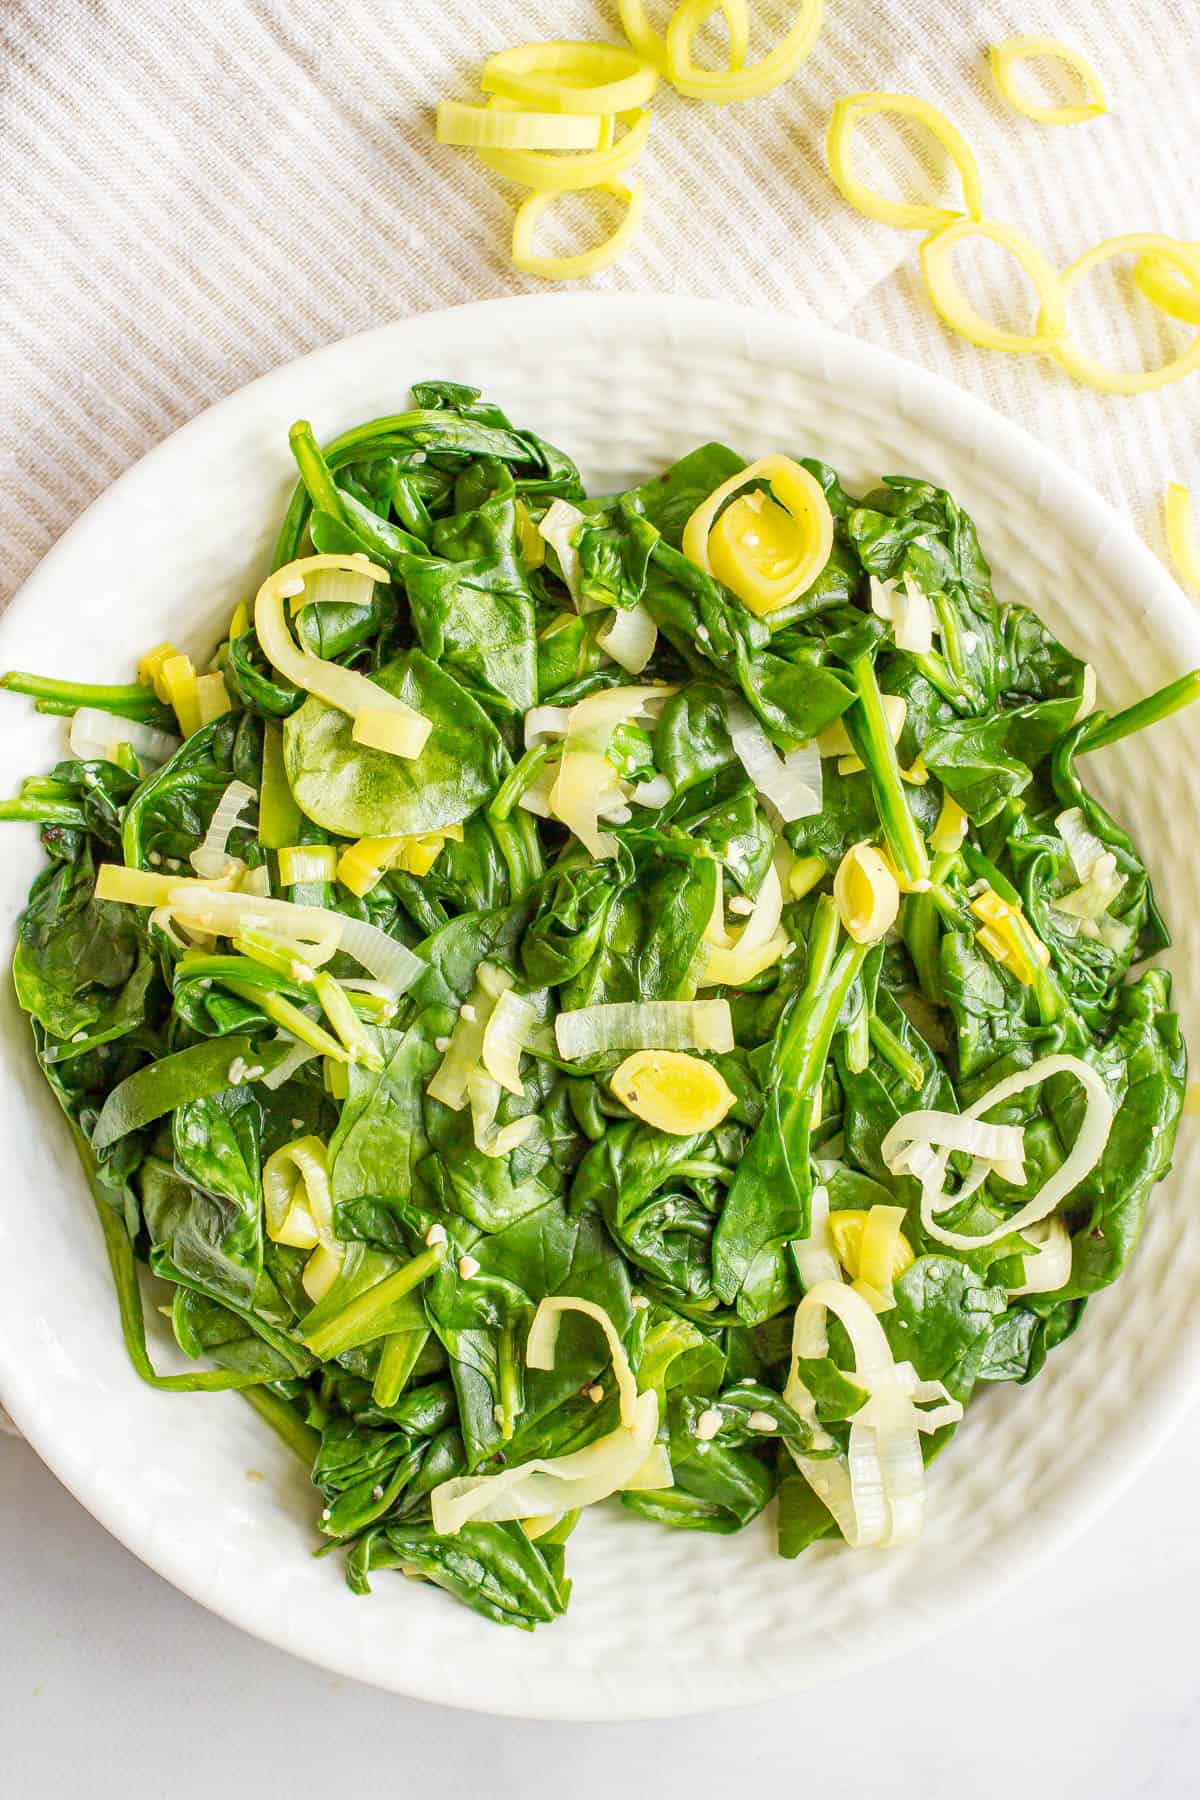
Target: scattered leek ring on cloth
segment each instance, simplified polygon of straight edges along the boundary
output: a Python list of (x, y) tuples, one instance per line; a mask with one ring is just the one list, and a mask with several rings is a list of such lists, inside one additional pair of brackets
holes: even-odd
[(499, 109), (443, 100), (437, 108), (436, 137), (439, 143), (477, 149), (543, 151), (594, 151), (600, 146), (602, 133), (600, 116)]
[[(1144, 371), (1112, 370), (1077, 348), (1069, 333), (1056, 341), (1051, 352), (1071, 376), (1108, 394), (1131, 396), (1158, 389), (1200, 368), (1200, 332), (1186, 351), (1155, 370)], [(1065, 297), (1096, 264), (1124, 255), (1152, 255), (1181, 274), (1200, 291), (1200, 249), (1155, 233), (1131, 233), (1106, 240), (1086, 252), (1058, 278)]]
[(593, 186), (614, 181), (637, 160), (646, 146), (651, 122), (648, 109), (633, 109), (617, 116), (627, 128), (623, 136), (606, 146), (569, 155), (531, 148), (483, 149), (480, 158), (492, 170), (539, 193), (550, 195), (585, 190)]
[[(630, 43), (639, 55), (665, 76), (668, 70), (667, 44), (649, 23), (645, 8), (645, 0), (619, 0), (619, 14), (622, 27)], [(728, 28), (730, 44), (729, 70), (737, 70), (743, 66), (749, 42), (749, 13), (747, 0), (711, 0), (704, 14), (705, 20), (719, 12), (723, 14)]]
[[(1088, 1064), (1070, 1054), (1054, 1054), (999, 1082), (959, 1115), (918, 1110), (902, 1116), (886, 1134), (879, 1151), (890, 1172), (912, 1173), (922, 1183), (921, 1222), (926, 1234), (954, 1249), (972, 1250), (985, 1248), (1048, 1218), (1089, 1173), (1102, 1156), (1114, 1117), (1112, 1100), (1102, 1077)], [(1031, 1199), (991, 1232), (976, 1235), (946, 1230), (936, 1216), (980, 1186), (992, 1169), (1014, 1176), (1011, 1133), (1019, 1133), (1019, 1127), (983, 1127), (991, 1136), (985, 1139), (970, 1132), (984, 1114), (1018, 1094), (1059, 1074), (1071, 1074), (1085, 1089), (1086, 1110), (1074, 1143), (1066, 1158)], [(974, 1166), (959, 1194), (947, 1194), (943, 1188), (950, 1154), (959, 1147), (974, 1156)]]
[(629, 48), (603, 43), (559, 40), (531, 43), (497, 53), (485, 64), (479, 83), (485, 92), (563, 113), (612, 115), (646, 105), (659, 85), (659, 71)]
[(619, 258), (634, 240), (641, 226), (645, 205), (644, 183), (637, 181), (629, 186), (617, 181), (590, 183), (589, 190), (608, 193), (625, 204), (625, 216), (609, 237), (588, 250), (571, 255), (553, 256), (539, 254), (533, 250), (534, 234), (543, 214), (557, 195), (552, 192), (534, 192), (517, 208), (512, 235), (512, 261), (522, 272), (547, 280), (583, 279), (608, 266)]
[[(958, 220), (922, 242), (920, 253), (924, 282), (935, 309), (948, 326), (980, 347), (1012, 353), (1050, 351), (1065, 332), (1065, 294), (1056, 271), (1038, 247), (1012, 227), (991, 220), (974, 218)], [(1038, 294), (1039, 308), (1035, 330), (1031, 333), (1010, 332), (990, 322), (968, 302), (951, 263), (954, 250), (965, 239), (982, 237), (1009, 250), (1029, 276)]]
[[(965, 216), (976, 220), (982, 217), (982, 183), (975, 157), (964, 137), (947, 117), (925, 100), (899, 93), (865, 92), (846, 97), (835, 104), (827, 135), (827, 155), (831, 178), (848, 203), (866, 216), (900, 228), (937, 230)], [(854, 172), (852, 139), (863, 119), (881, 113), (894, 113), (919, 121), (946, 151), (960, 174), (963, 190), (963, 207), (946, 208), (927, 203), (892, 201), (866, 186)]]
[(291, 635), (285, 614), (285, 601), (300, 597), (306, 573), (331, 568), (369, 576), (378, 583), (390, 580), (388, 572), (359, 555), (350, 556), (325, 554), (294, 560), (272, 573), (257, 591), (253, 624), (266, 659), (294, 684), (352, 717), (354, 741), (412, 759), (421, 753), (431, 729), (431, 721), (364, 675), (300, 650)]
[[(989, 47), (989, 60), (996, 86), (1007, 101), (1024, 116), (1042, 124), (1072, 124), (1101, 116), (1108, 111), (1108, 100), (1103, 80), (1094, 66), (1082, 53), (1058, 39), (1017, 36)], [(1026, 60), (1045, 57), (1052, 58), (1062, 63), (1078, 76), (1083, 88), (1091, 94), (1090, 100), (1065, 104), (1037, 103), (1022, 92), (1014, 76), (1015, 65)]]
[(1170, 483), (1167, 490), (1165, 506), (1166, 533), (1172, 561), (1179, 579), (1200, 597), (1200, 544), (1197, 540), (1191, 493), (1187, 487), (1177, 483)]
[(683, 1052), (640, 1050), (626, 1058), (609, 1080), (614, 1093), (630, 1112), (656, 1129), (679, 1137), (711, 1131), (722, 1121), (736, 1100), (719, 1070), (696, 1056)]
[[(759, 97), (789, 79), (815, 46), (823, 21), (823, 0), (801, 0), (795, 20), (778, 43), (757, 62), (748, 67), (735, 66), (733, 56), (726, 71), (707, 69), (694, 61), (692, 51), (694, 38), (715, 9), (711, 0), (682, 0), (673, 15), (666, 33), (667, 76), (678, 91), (688, 97), (725, 103)], [(731, 48), (737, 49), (731, 26)]]
[[(1146, 298), (1162, 311), (1184, 322), (1200, 326), (1200, 283), (1180, 276), (1156, 254), (1140, 256), (1134, 268), (1134, 281)], [(1200, 242), (1191, 242), (1186, 248), (1200, 253)]]
[[(764, 616), (789, 603), (810, 587), (827, 564), (833, 545), (833, 519), (824, 491), (812, 475), (789, 457), (773, 455), (757, 460), (719, 486), (692, 514), (683, 531), (682, 548), (688, 559), (734, 592), (753, 613)], [(745, 496), (739, 491), (755, 481), (769, 483), (770, 495), (758, 489)]]

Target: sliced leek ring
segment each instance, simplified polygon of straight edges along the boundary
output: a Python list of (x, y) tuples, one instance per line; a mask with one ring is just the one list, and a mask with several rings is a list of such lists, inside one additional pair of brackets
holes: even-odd
[(627, 128), (623, 136), (610, 144), (573, 155), (565, 155), (538, 149), (483, 149), (480, 159), (496, 173), (546, 195), (580, 191), (614, 180), (636, 161), (646, 146), (651, 116), (647, 109), (634, 109), (619, 115), (619, 119)]
[[(666, 33), (667, 76), (684, 96), (723, 103), (760, 97), (791, 77), (815, 45), (823, 23), (823, 0), (801, 0), (794, 23), (772, 49), (749, 68), (731, 66), (724, 71), (708, 69), (695, 62), (691, 49), (696, 35), (715, 8), (711, 0), (682, 0), (671, 20)], [(731, 30), (731, 48), (736, 48)]]
[(1193, 516), (1192, 497), (1189, 489), (1177, 483), (1169, 483), (1167, 491), (1165, 509), (1167, 539), (1173, 564), (1182, 583), (1200, 597), (1200, 543), (1197, 539)]
[[(989, 60), (996, 86), (1007, 101), (1024, 116), (1042, 124), (1067, 124), (1081, 122), (1104, 115), (1108, 109), (1108, 100), (1103, 80), (1094, 66), (1082, 53), (1058, 39), (1017, 36), (989, 48)], [(1076, 74), (1091, 99), (1069, 104), (1044, 104), (1035, 102), (1022, 92), (1014, 76), (1015, 64), (1026, 60), (1044, 57), (1055, 58)]]
[(485, 65), (480, 80), (482, 91), (565, 114), (615, 114), (644, 106), (656, 91), (660, 79), (658, 70), (629, 48), (601, 43), (573, 41), (546, 41), (517, 46), (494, 55)]
[[(1158, 389), (1200, 368), (1200, 332), (1186, 350), (1157, 369), (1146, 371), (1114, 370), (1085, 354), (1067, 333), (1053, 344), (1052, 355), (1073, 377), (1107, 394), (1130, 396)], [(1108, 239), (1088, 250), (1058, 278), (1065, 297), (1095, 265), (1122, 255), (1153, 255), (1200, 290), (1200, 249), (1155, 233), (1131, 233)]]
[[(1193, 280), (1181, 277), (1157, 255), (1146, 255), (1139, 258), (1134, 268), (1134, 280), (1143, 295), (1162, 311), (1187, 323), (1200, 326), (1200, 284)], [(1200, 253), (1200, 241), (1186, 247)]]
[(431, 721), (364, 675), (298, 649), (288, 627), (285, 605), (303, 593), (305, 576), (328, 568), (371, 577), (374, 582), (388, 581), (388, 572), (359, 553), (350, 556), (328, 553), (294, 560), (272, 573), (260, 587), (254, 604), (254, 624), (259, 643), (268, 661), (297, 686), (347, 714), (354, 722), (352, 735), (356, 742), (408, 758), (418, 757), (431, 731)]
[[(1050, 351), (1065, 332), (1065, 296), (1056, 271), (1038, 247), (1014, 228), (991, 220), (974, 218), (958, 220), (921, 243), (920, 257), (926, 289), (940, 317), (954, 331), (980, 347), (1011, 353)], [(991, 323), (970, 304), (957, 279), (952, 260), (956, 247), (967, 238), (982, 237), (1009, 250), (1029, 276), (1037, 292), (1040, 305), (1033, 333), (1011, 332)]]
[(594, 151), (601, 142), (600, 117), (519, 110), (501, 110), (444, 100), (437, 108), (435, 135), (438, 143), (484, 150), (571, 151)]
[(609, 237), (589, 250), (566, 256), (546, 256), (533, 251), (533, 240), (537, 226), (543, 214), (556, 197), (554, 193), (534, 192), (518, 207), (513, 226), (512, 257), (515, 266), (524, 273), (550, 281), (583, 279), (610, 265), (629, 247), (640, 228), (645, 208), (645, 185), (639, 180), (628, 186), (616, 181), (593, 183), (591, 191), (608, 193), (626, 204), (625, 216)]
[[(836, 102), (827, 135), (827, 156), (832, 180), (848, 203), (866, 216), (900, 228), (937, 230), (963, 217), (982, 218), (982, 183), (975, 157), (964, 137), (946, 116), (921, 98), (898, 93), (862, 92)], [(863, 119), (881, 113), (894, 113), (919, 121), (946, 151), (960, 174), (963, 190), (963, 206), (955, 209), (915, 202), (891, 201), (868, 187), (855, 173), (852, 151), (853, 136)]]
[[(630, 43), (640, 56), (665, 76), (668, 71), (667, 43), (648, 22), (644, 0), (619, 0), (619, 14), (622, 27)], [(730, 41), (729, 70), (737, 70), (743, 67), (749, 41), (749, 12), (746, 0), (711, 0), (704, 14), (705, 19), (720, 11), (725, 16)]]
[(715, 1130), (736, 1101), (719, 1070), (699, 1057), (682, 1051), (640, 1050), (627, 1057), (609, 1079), (614, 1094), (634, 1115), (659, 1130), (679, 1137)]
[[(753, 612), (763, 617), (790, 602), (812, 585), (827, 563), (833, 547), (833, 520), (824, 491), (812, 475), (788, 457), (774, 455), (759, 459), (719, 486), (690, 516), (681, 541), (685, 556), (704, 571), (722, 581)], [(772, 491), (769, 497), (758, 491), (735, 499), (740, 490), (755, 481), (767, 481)], [(788, 544), (785, 521), (794, 542)]]
[(865, 841), (852, 846), (844, 855), (834, 878), (833, 895), (842, 923), (852, 939), (860, 945), (876, 943), (892, 928), (899, 910), (900, 890), (894, 872), (875, 847)]

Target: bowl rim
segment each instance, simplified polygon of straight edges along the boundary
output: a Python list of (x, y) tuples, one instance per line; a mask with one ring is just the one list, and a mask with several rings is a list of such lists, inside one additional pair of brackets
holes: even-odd
[[(662, 1689), (617, 1697), (607, 1682), (596, 1682), (591, 1693), (557, 1691), (548, 1699), (530, 1698), (517, 1679), (477, 1699), (447, 1690), (436, 1659), (398, 1679), (317, 1642), (320, 1634), (270, 1616), (252, 1596), (212, 1596), (201, 1559), (161, 1537), (148, 1546), (116, 1496), (106, 1495), (93, 1462), (55, 1428), (53, 1412), (19, 1355), (9, 1354), (0, 1328), (0, 1394), (11, 1417), (43, 1462), (105, 1529), (148, 1566), (201, 1605), (264, 1641), (321, 1667), (421, 1700), (506, 1716), (599, 1721), (680, 1716), (712, 1706), (745, 1705), (874, 1664), (910, 1650), (997, 1599), (1080, 1535), (1131, 1485), (1200, 1393), (1200, 1319), (1200, 1313), (1157, 1370), (1157, 1379), (1068, 1488), (1038, 1501), (1021, 1553), (959, 1593), (947, 1593), (912, 1614), (877, 1623), (869, 1640), (831, 1641), (819, 1674), (782, 1650), (769, 1680), (757, 1675), (754, 1692), (728, 1697), (719, 1669), (676, 1692)], [(754, 342), (758, 349), (854, 370), (872, 387), (899, 389), (898, 376), (919, 377), (921, 416), (931, 414), (955, 437), (986, 441), (989, 459), (1036, 470), (1046, 507), (1058, 506), (1114, 558), (1114, 583), (1144, 590), (1147, 605), (1183, 636), (1197, 634), (1196, 615), (1166, 569), (1128, 521), (1052, 450), (980, 399), (884, 348), (865, 343), (824, 324), (772, 310), (676, 295), (579, 292), (513, 296), (430, 311), (368, 329), (282, 364), (205, 409), (146, 453), (93, 500), (25, 580), (0, 619), (0, 659), (27, 612), (53, 597), (58, 569), (116, 494), (129, 495), (183, 449), (219, 439), (279, 390), (362, 354), (411, 358), (423, 338), (452, 326), (476, 341), (525, 332), (585, 331), (600, 315), (622, 317), (629, 334), (648, 329), (677, 346), (691, 333)]]

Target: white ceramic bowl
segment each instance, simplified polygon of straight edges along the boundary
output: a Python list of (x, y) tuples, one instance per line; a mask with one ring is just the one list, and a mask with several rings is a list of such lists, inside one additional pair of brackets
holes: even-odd
[[(1098, 1513), (1143, 1462), (1195, 1390), (1200, 1375), (1198, 1133), (1185, 1123), (1175, 1174), (1157, 1191), (1143, 1245), (1118, 1289), (1100, 1298), (1033, 1388), (984, 1391), (930, 1479), (930, 1526), (911, 1551), (855, 1554), (820, 1545), (792, 1564), (776, 1559), (768, 1522), (728, 1539), (666, 1531), (605, 1507), (584, 1521), (569, 1544), (575, 1595), (567, 1618), (530, 1636), (493, 1627), (434, 1590), (382, 1574), (369, 1601), (350, 1596), (336, 1558), (312, 1561), (314, 1498), (303, 1473), (237, 1396), (159, 1395), (128, 1368), (92, 1207), (5, 981), (0, 1123), (8, 1173), (0, 1189), (0, 1395), (43, 1459), (96, 1517), (142, 1559), (197, 1600), (264, 1639), (339, 1672), (429, 1700), (519, 1715), (601, 1718), (665, 1715), (768, 1698), (911, 1646), (1048, 1555)], [(467, 380), (575, 456), (596, 492), (626, 486), (705, 438), (725, 438), (749, 457), (780, 449), (827, 458), (854, 489), (890, 472), (918, 473), (950, 488), (975, 516), (1002, 597), (1030, 602), (1097, 667), (1103, 704), (1120, 705), (1200, 661), (1200, 623), (1157, 561), (1113, 512), (1047, 450), (982, 406), (903, 361), (807, 323), (708, 303), (584, 295), (503, 301), (415, 318), (330, 347), (256, 382), (189, 425), (122, 478), (48, 555), (0, 624), (0, 666), (127, 680), (137, 653), (165, 636), (200, 652), (261, 575), (294, 472), (286, 443), (290, 421), (309, 416), (321, 438), (369, 416), (402, 410), (414, 378)], [(1172, 955), (1185, 1026), (1197, 1016), (1200, 922), (1192, 899), (1199, 727), (1186, 715), (1088, 763), (1101, 794), (1135, 830), (1179, 939)], [(7, 695), (0, 702), (0, 792), (58, 756), (62, 726)], [(32, 829), (5, 827), (0, 874), (4, 950), (40, 855)], [(1136, 429), (1134, 411), (1114, 407), (1114, 429)], [(173, 1362), (164, 1329), (153, 1346), (161, 1366)]]

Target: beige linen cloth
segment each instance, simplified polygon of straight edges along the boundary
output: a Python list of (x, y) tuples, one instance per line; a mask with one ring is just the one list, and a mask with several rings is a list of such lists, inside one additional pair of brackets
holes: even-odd
[[(81, 508), (154, 444), (215, 399), (294, 356), (368, 326), (430, 308), (541, 287), (511, 270), (506, 252), (516, 191), (464, 153), (432, 144), (431, 105), (442, 95), (472, 98), (476, 69), (492, 50), (538, 37), (621, 37), (612, 0), (0, 0), (0, 600), (6, 599)], [(827, 0), (822, 39), (796, 78), (763, 100), (721, 109), (661, 93), (642, 166), (650, 200), (641, 239), (619, 265), (593, 279), (600, 290), (670, 290), (809, 313), (954, 378), (1061, 452), (1162, 547), (1157, 501), (1168, 478), (1200, 482), (1200, 375), (1153, 395), (1123, 401), (1080, 388), (1044, 359), (989, 354), (951, 336), (927, 306), (916, 265), (917, 236), (874, 225), (846, 207), (827, 178), (822, 141), (833, 98), (865, 87), (912, 92), (946, 108), (977, 148), (988, 214), (1026, 228), (1061, 267), (1099, 239), (1140, 228), (1200, 239), (1200, 7), (1195, 0)], [(1109, 116), (1076, 127), (1039, 127), (1007, 109), (990, 84), (985, 45), (1014, 33), (1060, 35), (1089, 53), (1109, 80)], [(1129, 325), (1118, 281), (1097, 276), (1072, 312), (1082, 336), (1127, 357), (1160, 357), (1186, 336), (1145, 310)], [(903, 141), (875, 127), (865, 148), (909, 189), (930, 175)], [(1002, 253), (978, 258), (1003, 302), (1022, 300)], [(754, 0), (761, 44), (795, 11), (785, 0)], [(650, 18), (662, 25), (670, 0), (649, 0)]]
[[(516, 192), (463, 153), (433, 145), (430, 108), (439, 96), (473, 97), (476, 69), (493, 50), (538, 37), (620, 37), (611, 0), (0, 0), (0, 604), (66, 527), (129, 464), (204, 407), (272, 367), (352, 332), (422, 310), (540, 287), (511, 270), (506, 249)], [(683, 292), (814, 315), (957, 380), (1061, 452), (1162, 548), (1158, 501), (1168, 478), (1200, 482), (1200, 375), (1157, 394), (1123, 401), (1081, 389), (1045, 360), (988, 354), (952, 337), (932, 314), (919, 283), (916, 236), (871, 224), (846, 207), (827, 179), (822, 140), (834, 98), (865, 87), (916, 93), (947, 109), (977, 148), (989, 215), (1025, 227), (1061, 266), (1104, 237), (1141, 229), (1200, 239), (1200, 7), (1195, 0), (828, 0), (821, 42), (796, 78), (764, 100), (722, 109), (661, 93), (642, 166), (650, 198), (644, 230), (631, 254), (593, 281), (602, 290)], [(1062, 36), (1089, 53), (1109, 80), (1113, 109), (1102, 121), (1066, 128), (1039, 127), (1005, 108), (986, 73), (985, 45), (1014, 34)], [(1125, 307), (1119, 282), (1096, 281), (1073, 314), (1088, 342), (1134, 359), (1178, 349), (1183, 333)], [(887, 132), (864, 147), (865, 165), (908, 191), (940, 172)], [(794, 11), (782, 0), (754, 0), (761, 47)], [(999, 257), (980, 264), (1003, 305), (1022, 304)], [(661, 27), (669, 0), (650, 0), (650, 15)]]

